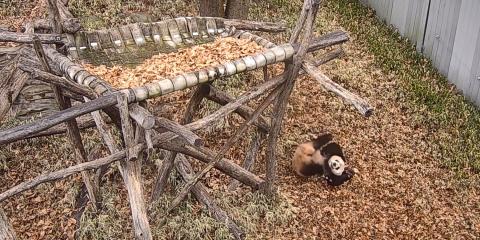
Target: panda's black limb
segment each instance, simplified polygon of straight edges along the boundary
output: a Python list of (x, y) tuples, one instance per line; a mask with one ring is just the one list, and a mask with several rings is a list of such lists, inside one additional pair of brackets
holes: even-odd
[(342, 149), (340, 145), (334, 142), (332, 142), (328, 144), (321, 149), (321, 154), (327, 158), (331, 158), (330, 157), (335, 155), (340, 157), (345, 160), (344, 155)]
[(341, 185), (352, 178), (354, 176), (354, 172), (349, 170), (345, 170), (342, 174), (343, 175), (337, 176), (332, 174), (328, 174), (324, 176), (325, 179), (327, 183), (328, 184), (332, 186), (339, 186)]
[(324, 134), (317, 137), (317, 138), (312, 141), (315, 149), (319, 149), (323, 146), (327, 144), (328, 142), (332, 141), (333, 138), (331, 134)]

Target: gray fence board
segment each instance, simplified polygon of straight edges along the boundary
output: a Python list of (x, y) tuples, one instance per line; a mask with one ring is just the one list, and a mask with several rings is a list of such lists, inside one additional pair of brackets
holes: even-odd
[(480, 3), (476, 0), (464, 0), (460, 9), (460, 13), (457, 28), (450, 66), (448, 77), (451, 82), (455, 84), (458, 88), (462, 90), (469, 99), (474, 100), (471, 88), (478, 88), (478, 82), (472, 80), (472, 70), (474, 66), (474, 60), (479, 38), (480, 22), (477, 17), (480, 10)]
[(391, 14), (390, 23), (391, 24), (396, 27), (401, 35), (405, 35), (407, 18), (408, 9), (409, 3), (410, 5), (411, 0), (407, 0), (403, 1), (391, 1), (393, 2), (392, 9), (396, 9), (395, 10), (391, 10)]
[(398, 30), (400, 34), (410, 39), (412, 43), (416, 45), (416, 49), (431, 59), (435, 67), (463, 92), (466, 97), (480, 106), (480, 0), (359, 0), (364, 4), (375, 9), (377, 16), (388, 24), (392, 25)]

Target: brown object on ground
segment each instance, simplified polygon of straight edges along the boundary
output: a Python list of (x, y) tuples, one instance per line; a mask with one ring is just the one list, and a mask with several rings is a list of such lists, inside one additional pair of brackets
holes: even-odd
[(224, 0), (200, 0), (199, 3), (199, 12), (200, 16), (217, 17), (224, 17)]
[(73, 16), (70, 12), (67, 7), (68, 3), (68, 0), (48, 0), (48, 6), (51, 19), (50, 21), (53, 22), (54, 27), (54, 32), (61, 33), (63, 32), (68, 33), (74, 33), (78, 31), (81, 27), (79, 19), (73, 17)]

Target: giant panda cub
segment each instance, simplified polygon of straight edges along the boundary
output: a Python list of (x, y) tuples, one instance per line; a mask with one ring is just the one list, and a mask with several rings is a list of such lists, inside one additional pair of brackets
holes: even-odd
[(306, 177), (312, 176), (318, 174), (323, 174), (324, 177), (329, 185), (335, 186), (339, 186), (353, 177), (354, 172), (346, 168), (345, 163), (345, 158), (341, 147), (336, 143), (332, 141), (332, 134), (324, 134), (311, 141), (299, 145), (296, 150), (292, 162), (293, 168), (298, 175)]

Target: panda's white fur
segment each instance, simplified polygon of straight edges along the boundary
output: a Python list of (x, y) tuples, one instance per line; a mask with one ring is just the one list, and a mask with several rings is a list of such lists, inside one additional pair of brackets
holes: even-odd
[(339, 156), (335, 155), (333, 157), (332, 155), (328, 161), (328, 163), (333, 174), (337, 176), (341, 176), (343, 173), (345, 169), (345, 163), (343, 159)]

